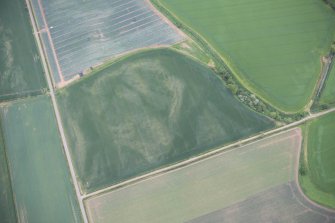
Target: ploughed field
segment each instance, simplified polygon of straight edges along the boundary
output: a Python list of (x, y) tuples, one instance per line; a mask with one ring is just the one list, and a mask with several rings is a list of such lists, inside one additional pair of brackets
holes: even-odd
[[(31, 0), (32, 4), (43, 40), (46, 46), (48, 57), (50, 61), (55, 81), (58, 82), (70, 79), (86, 69), (103, 62), (113, 56), (140, 48), (158, 45), (168, 45), (180, 41), (183, 37), (171, 26), (158, 15), (154, 11), (146, 0), (111, 0), (107, 1), (103, 0), (87, 1), (65, 0)], [(46, 27), (49, 29), (51, 38), (47, 36)], [(54, 46), (55, 53), (52, 51)]]
[(321, 69), (320, 57), (327, 54), (335, 34), (335, 12), (321, 0), (255, 0), (247, 1), (209, 0), (205, 1), (183, 0), (151, 0), (159, 2), (185, 24), (205, 38), (209, 43), (225, 60), (245, 86), (282, 111), (289, 112), (301, 111), (309, 103), (319, 76)]
[(335, 208), (335, 161), (335, 141), (334, 137), (335, 129), (335, 114), (332, 113), (312, 121), (306, 125), (306, 135), (304, 155), (300, 158), (304, 169), (304, 173), (300, 175), (300, 182), (305, 193), (313, 200), (323, 205)]
[(220, 79), (208, 68), (187, 57), (168, 49), (162, 49), (142, 52), (126, 58), (121, 61), (58, 92), (57, 97), (61, 111), (65, 130), (81, 187), (84, 193), (91, 192), (169, 164), (182, 160), (219, 146), (260, 132), (274, 127), (274, 123), (265, 117), (254, 112), (236, 100), (224, 86)]
[[(78, 204), (63, 151), (50, 99), (48, 96), (39, 96), (32, 99), (21, 100), (0, 106), (0, 117), (2, 121), (3, 137), (4, 141), (0, 145), (1, 172), (0, 183), (0, 191), (5, 193), (0, 196), (0, 217), (1, 222), (16, 222), (15, 218), (19, 222), (48, 222), (52, 223), (67, 222), (82, 222)], [(5, 159), (7, 158), (10, 179), (6, 174)], [(6, 152), (6, 157), (3, 156), (3, 145)], [(15, 211), (11, 202), (15, 202)], [(7, 187), (11, 185), (11, 189)]]
[(2, 0), (0, 3), (0, 101), (7, 100), (28, 95), (35, 95), (41, 93), (42, 89), (46, 87), (43, 71), (37, 49), (34, 41), (33, 32), (29, 22), (29, 16), (26, 10), (24, 1), (18, 0)]
[(251, 144), (231, 150), (171, 172), (154, 177), (129, 186), (88, 198), (85, 202), (88, 213), (89, 220), (96, 223), (119, 222), (234, 222), (238, 223), (251, 222), (259, 223), (266, 222), (286, 222), (323, 223), (335, 221), (335, 214), (324, 212), (309, 204), (300, 194), (294, 177), (297, 170), (299, 153), (302, 138), (300, 129), (295, 129), (269, 137)]

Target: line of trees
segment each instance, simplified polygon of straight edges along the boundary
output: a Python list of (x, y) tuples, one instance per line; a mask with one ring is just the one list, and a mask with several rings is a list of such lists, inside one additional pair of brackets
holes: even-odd
[(213, 71), (221, 77), (225, 84), (230, 90), (240, 101), (248, 106), (252, 109), (271, 118), (280, 122), (289, 123), (299, 120), (303, 118), (307, 115), (307, 112), (302, 112), (294, 114), (287, 114), (280, 111), (275, 108), (269, 104), (259, 98), (243, 86), (239, 82), (232, 73), (230, 69), (219, 55), (220, 54), (216, 53), (202, 37), (185, 25), (180, 22), (165, 8), (160, 4), (158, 0), (151, 0), (152, 4), (158, 9), (172, 22), (180, 29), (184, 32), (195, 41), (210, 58), (214, 62), (215, 66), (211, 68)]

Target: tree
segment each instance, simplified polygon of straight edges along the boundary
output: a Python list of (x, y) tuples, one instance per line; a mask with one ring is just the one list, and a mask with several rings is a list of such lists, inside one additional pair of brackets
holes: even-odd
[(227, 86), (231, 91), (234, 95), (237, 95), (238, 91), (238, 86), (236, 84), (230, 83), (232, 84), (228, 84)]

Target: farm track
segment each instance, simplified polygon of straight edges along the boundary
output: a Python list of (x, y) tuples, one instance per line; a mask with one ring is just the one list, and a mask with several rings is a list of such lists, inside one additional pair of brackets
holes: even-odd
[[(84, 223), (88, 223), (87, 217), (86, 210), (84, 206), (78, 182), (76, 177), (74, 168), (65, 136), (60, 114), (53, 87), (49, 70), (41, 43), (41, 39), (40, 38), (36, 38), (36, 40), (39, 52), (40, 52), (42, 64), (44, 68), (47, 82), (50, 92), (52, 103), (56, 118), (58, 128), (61, 138), (66, 158), (70, 171), (71, 176), (75, 190), (79, 205)], [(26, 1), (26, 5), (28, 9), (30, 18), (32, 23), (34, 33), (37, 33), (36, 23), (34, 18), (29, 0), (24, 0)]]

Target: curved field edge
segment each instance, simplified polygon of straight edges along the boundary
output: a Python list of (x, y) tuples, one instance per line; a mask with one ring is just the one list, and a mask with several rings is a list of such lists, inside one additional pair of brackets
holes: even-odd
[(31, 28), (28, 15), (24, 1), (16, 0), (4, 0), (0, 2), (0, 101), (5, 101), (39, 95), (45, 93), (47, 89), (40, 57), (39, 57), (35, 40)]
[(233, 74), (232, 70), (234, 70), (229, 63), (226, 63), (226, 59), (221, 56), (201, 35), (193, 31), (191, 28), (180, 22), (180, 19), (166, 8), (162, 4), (159, 0), (150, 0), (155, 7), (159, 10), (169, 19), (180, 29), (190, 37), (205, 53), (210, 59), (210, 67), (216, 74), (220, 76), (227, 87), (236, 95), (238, 100), (245, 104), (254, 110), (258, 112), (274, 119), (280, 122), (290, 123), (294, 121), (299, 120), (306, 116), (307, 112), (292, 113), (281, 111), (277, 108), (272, 105), (268, 102), (256, 96), (250, 91), (244, 87), (244, 83), (238, 76)]
[[(143, 52), (116, 63), (111, 66), (72, 85), (57, 92), (57, 96), (61, 111), (66, 134), (69, 141), (72, 156), (75, 160), (77, 173), (81, 182), (81, 189), (86, 193), (105, 187), (182, 160), (231, 142), (247, 137), (274, 127), (274, 123), (266, 117), (255, 112), (235, 99), (213, 72), (193, 59), (169, 49), (160, 49)], [(132, 138), (126, 139), (130, 134), (134, 134)]]
[[(296, 119), (300, 119), (294, 116), (284, 118), (283, 113), (288, 114), (292, 114), (296, 113), (298, 117), (304, 116), (305, 110), (309, 109), (311, 99), (315, 90), (316, 85), (315, 84), (311, 87), (311, 91), (308, 98), (305, 104), (298, 109), (284, 109), (276, 104), (275, 100), (270, 101), (264, 96), (264, 92), (258, 87), (254, 87), (251, 81), (248, 81), (244, 76), (242, 77), (232, 63), (227, 58), (224, 53), (219, 53), (213, 48), (212, 44), (209, 44), (199, 33), (195, 32), (193, 28), (189, 26), (174, 13), (169, 10), (164, 4), (161, 0), (151, 0), (152, 3), (160, 10), (174, 23), (181, 29), (191, 37), (199, 43), (203, 42), (202, 47), (207, 48), (206, 50), (211, 51), (211, 56), (213, 56), (213, 52), (215, 57), (219, 58), (221, 65), (226, 66), (226, 70), (227, 68), (230, 74), (232, 72), (234, 80), (237, 80), (237, 84), (244, 90), (256, 93), (267, 105), (269, 110), (275, 109), (277, 113), (272, 112), (268, 112), (267, 115), (271, 117), (273, 116), (281, 121), (285, 119), (290, 120), (291, 118)], [(220, 70), (222, 68), (216, 68)], [(262, 110), (259, 112), (263, 112)], [(249, 92), (249, 98), (250, 94)]]
[(335, 209), (335, 176), (334, 172), (335, 166), (334, 159), (335, 161), (335, 141), (333, 135), (335, 131), (335, 113), (331, 113), (309, 122), (302, 126), (304, 137), (303, 147), (300, 158), (299, 175), (299, 182), (303, 191), (310, 199), (319, 204), (327, 207)]
[[(46, 27), (57, 27), (57, 30), (51, 28), (49, 38), (52, 48), (54, 47), (56, 52), (50, 52), (51, 56), (55, 56), (57, 66), (56, 67), (60, 74), (59, 87), (63, 86), (74, 77), (82, 76), (86, 72), (90, 71), (90, 67), (97, 65), (111, 58), (132, 50), (140, 48), (161, 45), (165, 47), (180, 41), (183, 38), (155, 12), (151, 9), (145, 0), (138, 0), (134, 1), (130, 0), (107, 2), (103, 0), (98, 0), (94, 2), (86, 1), (80, 4), (75, 1), (40, 1), (32, 0), (32, 5), (35, 10), (38, 25), (41, 30), (45, 24)], [(91, 13), (92, 10), (101, 12), (102, 17)], [(66, 22), (71, 19), (71, 23)], [(47, 40), (45, 45), (48, 45)]]

